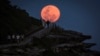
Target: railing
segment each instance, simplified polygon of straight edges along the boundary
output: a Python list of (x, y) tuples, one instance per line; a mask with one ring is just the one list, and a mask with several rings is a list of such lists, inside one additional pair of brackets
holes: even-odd
[[(25, 38), (24, 40), (18, 43), (11, 44), (1, 45), (0, 44), (0, 48), (4, 48), (14, 46), (19, 46), (24, 45), (31, 42), (32, 41), (34, 37), (39, 38), (40, 38), (48, 34), (49, 34), (49, 33), (52, 28), (52, 26), (51, 26), (47, 28), (44, 28), (40, 30), (35, 33), (33, 33), (30, 35), (26, 37)], [(19, 37), (18, 35), (17, 37)], [(13, 36), (12, 35), (12, 37), (13, 37)]]

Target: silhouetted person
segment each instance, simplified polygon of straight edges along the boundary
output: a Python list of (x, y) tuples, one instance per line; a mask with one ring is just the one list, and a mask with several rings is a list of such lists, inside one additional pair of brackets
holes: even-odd
[(50, 26), (50, 22), (48, 20), (46, 23), (47, 28)]
[(42, 20), (43, 26), (47, 28), (50, 26), (50, 21), (48, 21)]

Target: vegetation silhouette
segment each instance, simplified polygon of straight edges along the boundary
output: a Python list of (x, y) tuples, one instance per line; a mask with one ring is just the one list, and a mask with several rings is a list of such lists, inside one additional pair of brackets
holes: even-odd
[(1, 37), (0, 41), (1, 39), (2, 41), (8, 38), (5, 38), (9, 35), (11, 35), (16, 34), (14, 35), (19, 34), (29, 34), (27, 33), (31, 31), (34, 30), (32, 31), (37, 30), (35, 29), (41, 27), (41, 21), (36, 19), (37, 18), (34, 18), (30, 16), (29, 15), (26, 11), (21, 9), (22, 8), (18, 8), (15, 4), (15, 6), (10, 5), (10, 1), (6, 0), (0, 0), (0, 27), (1, 25), (0, 30), (0, 39)]

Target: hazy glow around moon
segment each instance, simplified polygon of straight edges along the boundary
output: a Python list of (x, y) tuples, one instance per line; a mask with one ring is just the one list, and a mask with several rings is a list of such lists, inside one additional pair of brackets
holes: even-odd
[(48, 21), (52, 23), (56, 22), (59, 18), (60, 16), (60, 11), (56, 6), (52, 5), (48, 5), (44, 7), (43, 8), (41, 12), (41, 16), (42, 18), (46, 23)]

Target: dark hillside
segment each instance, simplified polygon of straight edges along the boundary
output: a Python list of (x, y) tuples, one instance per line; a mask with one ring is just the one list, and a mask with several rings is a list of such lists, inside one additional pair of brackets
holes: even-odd
[(6, 0), (0, 0), (0, 39), (5, 39), (8, 35), (17, 34), (26, 34), (30, 32), (31, 31), (33, 31), (40, 27), (41, 27), (41, 21), (36, 19), (37, 18), (30, 17), (28, 13), (24, 10), (21, 10), (23, 9), (16, 7), (18, 6), (14, 6), (10, 5), (10, 1)]

